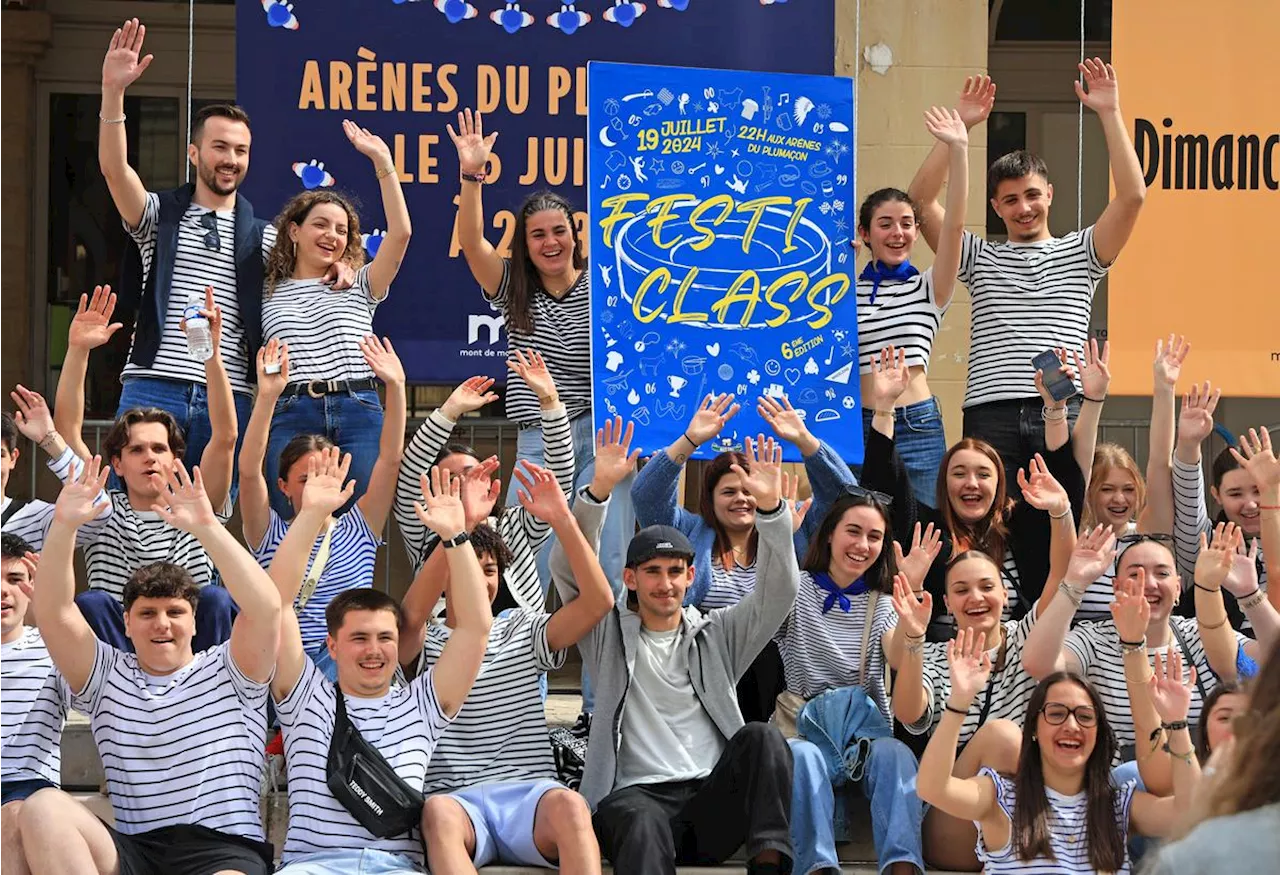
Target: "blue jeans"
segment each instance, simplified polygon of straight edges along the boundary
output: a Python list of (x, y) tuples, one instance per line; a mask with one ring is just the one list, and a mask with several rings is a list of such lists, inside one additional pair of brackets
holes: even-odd
[[(937, 505), (936, 491), (939, 469), (948, 446), (946, 441), (940, 407), (935, 397), (895, 409), (894, 444), (908, 472), (913, 494), (917, 502), (932, 507)], [(864, 443), (870, 431), (874, 411), (863, 408)], [(856, 477), (861, 478), (861, 465), (852, 468)]]
[[(211, 428), (208, 409), (207, 389), (204, 385), (183, 381), (146, 377), (133, 377), (124, 382), (116, 415), (117, 418), (127, 410), (140, 407), (153, 407), (162, 409), (173, 415), (184, 436), (186, 446), (183, 461), (188, 471), (200, 463), (201, 457), (211, 437)], [(236, 455), (238, 459), (245, 430), (252, 408), (252, 396), (235, 393), (234, 400), (238, 425)], [(230, 497), (233, 505), (238, 494), (238, 466), (233, 465)], [(111, 475), (111, 488), (123, 489), (114, 471)]]
[[(238, 609), (228, 591), (220, 585), (210, 584), (201, 589), (195, 613), (195, 632), (192, 642), (192, 652), (200, 652), (229, 640)], [(133, 644), (125, 634), (122, 604), (104, 589), (90, 589), (75, 597), (75, 601), (86, 621), (100, 640), (124, 652), (134, 652)]]
[(328, 680), (333, 683), (337, 684), (337, 670), (336, 665), (329, 652), (326, 641), (322, 640), (306, 650), (306, 654)]
[(308, 434), (323, 435), (353, 458), (348, 477), (356, 482), (354, 495), (340, 513), (345, 511), (365, 493), (374, 464), (378, 457), (383, 418), (383, 409), (376, 389), (327, 394), (317, 399), (305, 394), (282, 397), (276, 403), (268, 441), (265, 464), (265, 476), (270, 492), (272, 508), (284, 519), (291, 519), (295, 512), (278, 486), (280, 453), (295, 436)]
[[(616, 598), (621, 597), (623, 590), (622, 571), (628, 546), (635, 533), (636, 521), (631, 496), (632, 474), (614, 488), (601, 535), (598, 553), (602, 568), (613, 589)], [(594, 474), (594, 451), (595, 433), (590, 413), (582, 413), (571, 421), (575, 458), (575, 497), (578, 489), (589, 484)], [(517, 441), (517, 460), (526, 459), (540, 466), (544, 464), (542, 427), (532, 426), (519, 429)], [(536, 558), (544, 594), (550, 587), (549, 557), (554, 540), (554, 534)], [(582, 678), (583, 710), (590, 713), (594, 705), (594, 694), (584, 665)], [(510, 483), (506, 501), (508, 505), (516, 505), (519, 485), (513, 476)]]
[[(1012, 498), (1021, 498), (1016, 476), (1018, 471), (1027, 467), (1034, 454), (1045, 452), (1045, 424), (1042, 418), (1043, 400), (1038, 396), (1031, 398), (996, 401), (965, 407), (963, 411), (963, 433), (965, 437), (972, 437), (986, 441), (999, 453), (1005, 470), (1008, 494)], [(1077, 396), (1067, 402), (1069, 426), (1073, 428), (1080, 409), (1081, 398)]]
[[(1146, 854), (1158, 848), (1158, 841), (1136, 834), (1131, 827), (1128, 836), (1128, 844), (1129, 854), (1133, 868), (1137, 869), (1140, 862)], [(1112, 783), (1117, 786), (1121, 786), (1127, 782), (1132, 781), (1136, 783), (1136, 790), (1142, 792), (1146, 791), (1145, 783), (1142, 778), (1136, 761), (1127, 761), (1112, 769)]]
[[(869, 799), (878, 870), (883, 873), (892, 863), (909, 862), (924, 872), (921, 835), (924, 807), (916, 793), (917, 762), (910, 750), (901, 742), (891, 737), (873, 741), (865, 765), (864, 776), (857, 786), (865, 798)], [(792, 870), (795, 875), (805, 875), (821, 868), (840, 868), (835, 845), (835, 789), (830, 780), (826, 759), (815, 744), (802, 739), (791, 739), (790, 744), (795, 762), (791, 812), (791, 834), (795, 857)]]

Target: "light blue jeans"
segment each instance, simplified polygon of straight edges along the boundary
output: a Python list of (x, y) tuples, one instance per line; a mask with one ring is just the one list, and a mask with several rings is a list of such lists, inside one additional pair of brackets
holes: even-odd
[[(892, 738), (874, 740), (864, 767), (864, 776), (856, 786), (870, 802), (874, 844), (881, 874), (895, 862), (909, 862), (924, 872), (921, 835), (924, 807), (916, 792), (917, 761), (904, 743)], [(795, 875), (806, 875), (818, 869), (840, 867), (835, 846), (835, 789), (830, 780), (826, 760), (817, 746), (803, 739), (790, 739), (795, 769), (791, 813), (791, 834), (795, 855), (792, 870)], [(841, 792), (851, 789), (848, 784)]]
[(422, 869), (414, 865), (413, 861), (404, 856), (377, 850), (366, 849), (321, 852), (308, 855), (277, 870), (277, 875), (421, 875)]
[[(936, 398), (931, 398), (895, 409), (894, 444), (907, 470), (914, 496), (917, 501), (930, 507), (936, 507), (936, 486), (942, 461), (948, 448), (939, 404)], [(874, 411), (863, 408), (864, 443), (869, 433)], [(855, 476), (861, 479), (861, 465), (853, 467)]]
[[(1136, 761), (1123, 762), (1112, 770), (1112, 783), (1118, 787), (1130, 781), (1135, 782), (1137, 791), (1145, 792), (1146, 788)], [(1146, 854), (1158, 847), (1158, 842), (1136, 833), (1130, 828), (1128, 836), (1128, 847), (1132, 865), (1136, 869), (1139, 863)]]
[[(616, 486), (612, 492), (598, 551), (600, 562), (617, 598), (621, 597), (624, 588), (622, 574), (627, 548), (635, 533), (636, 521), (631, 496), (631, 485), (635, 475), (631, 475)], [(571, 422), (575, 459), (575, 496), (580, 488), (589, 484), (594, 474), (594, 448), (595, 434), (590, 412), (578, 415)], [(519, 429), (517, 444), (517, 459), (526, 459), (538, 465), (544, 465), (543, 436), (541, 426), (530, 426)], [(550, 589), (549, 557), (554, 540), (554, 534), (539, 553), (537, 563), (544, 594)], [(594, 705), (594, 694), (584, 666), (582, 678), (583, 710), (590, 713)], [(512, 477), (506, 500), (508, 505), (516, 505), (519, 483)]]

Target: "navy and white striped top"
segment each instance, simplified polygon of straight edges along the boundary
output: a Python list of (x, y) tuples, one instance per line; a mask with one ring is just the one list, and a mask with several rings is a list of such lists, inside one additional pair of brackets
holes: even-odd
[(38, 629), (29, 626), (18, 640), (0, 646), (0, 713), (2, 720), (0, 731), (0, 774), (5, 782), (42, 779), (56, 785), (60, 784), (60, 746), (61, 734), (72, 692), (56, 670)]
[(289, 379), (294, 382), (318, 380), (354, 380), (374, 377), (359, 348), (359, 340), (373, 332), (373, 317), (377, 306), (385, 297), (375, 299), (369, 286), (369, 264), (357, 269), (352, 287), (338, 291), (318, 279), (280, 281), (269, 294), (264, 290), (262, 313), (263, 337), (276, 339), (289, 345)]
[(889, 344), (905, 351), (905, 361), (908, 367), (920, 366), (927, 370), (934, 341), (948, 306), (939, 307), (935, 299), (933, 268), (929, 268), (905, 280), (884, 280), (876, 289), (871, 281), (859, 281), (856, 288), (857, 302), (858, 343), (861, 374), (871, 372), (873, 356)]

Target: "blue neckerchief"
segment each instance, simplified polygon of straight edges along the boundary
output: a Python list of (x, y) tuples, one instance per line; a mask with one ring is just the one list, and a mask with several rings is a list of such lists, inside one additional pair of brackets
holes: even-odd
[(872, 291), (870, 302), (874, 305), (881, 281), (890, 280), (904, 281), (919, 274), (918, 270), (907, 260), (894, 267), (887, 267), (874, 259), (864, 267), (859, 276), (859, 281), (868, 281), (872, 283)]
[(834, 606), (838, 602), (842, 610), (847, 613), (853, 608), (849, 596), (857, 596), (868, 592), (870, 588), (862, 576), (844, 588), (838, 586), (827, 573), (817, 573), (812, 575), (814, 582), (823, 590), (828, 593), (824, 601), (822, 609), (823, 614), (828, 613)]

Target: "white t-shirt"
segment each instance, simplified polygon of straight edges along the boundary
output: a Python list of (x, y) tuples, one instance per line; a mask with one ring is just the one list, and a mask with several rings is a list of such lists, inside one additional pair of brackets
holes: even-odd
[(259, 841), (264, 840), (259, 810), (259, 793), (266, 736), (266, 705), (269, 685), (246, 678), (231, 656), (229, 642), (195, 654), (192, 662), (168, 676), (150, 676), (142, 670), (134, 653), (124, 653), (98, 640), (94, 665), (85, 688), (72, 698), (72, 707), (90, 716), (93, 735), (102, 760), (118, 832), (129, 835), (178, 824), (198, 825)]
[[(562, 667), (566, 651), (550, 651), (547, 641), (547, 627), (552, 615), (518, 607), (494, 619), (479, 673), (460, 713), (439, 738), (427, 770), (425, 793), (451, 792), (480, 782), (555, 779), (556, 771), (548, 734), (540, 681), (542, 674)], [(420, 665), (434, 668), (453, 631), (440, 622), (428, 625)]]
[[(309, 649), (326, 639), (325, 608), (338, 594), (351, 589), (373, 586), (377, 552), (383, 541), (369, 526), (357, 504), (334, 521), (328, 557), (314, 591), (297, 616), (304, 649)], [(252, 550), (263, 569), (268, 568), (290, 525), (271, 509), (269, 523), (261, 544)], [(323, 531), (313, 545), (306, 567), (310, 572), (324, 537)]]
[[(845, 613), (837, 602), (825, 615), (822, 609), (827, 593), (818, 586), (810, 573), (802, 571), (795, 605), (776, 636), (784, 667), (787, 690), (807, 700), (828, 690), (859, 685), (862, 642), (870, 593), (850, 597), (851, 609)], [(888, 694), (884, 682), (883, 634), (897, 625), (897, 617), (890, 598), (882, 594), (877, 600), (866, 646), (867, 666), (865, 692), (874, 700), (886, 719), (891, 719)]]
[(370, 378), (375, 376), (365, 361), (358, 345), (362, 338), (373, 333), (373, 316), (377, 306), (387, 295), (375, 299), (369, 285), (369, 265), (365, 265), (356, 271), (354, 284), (346, 290), (336, 290), (319, 279), (281, 281), (269, 294), (264, 288), (262, 315), (263, 339), (274, 338), (289, 345), (289, 377), (292, 382), (319, 380), (352, 380)]
[(964, 231), (959, 279), (969, 288), (971, 299), (971, 331), (965, 407), (1002, 400), (1038, 397), (1031, 362), (1036, 355), (1056, 347), (1081, 350), (1087, 339), (1093, 294), (1109, 267), (1101, 263), (1094, 247), (1094, 227), (1036, 243), (991, 242)]
[(0, 713), (2, 720), (0, 731), (0, 773), (5, 781), (45, 780), (60, 785), (60, 748), (61, 734), (72, 693), (55, 668), (38, 629), (29, 626), (18, 640), (0, 646)]
[(668, 632), (656, 632), (640, 628), (631, 683), (623, 709), (614, 790), (634, 785), (690, 780), (706, 777), (719, 759), (725, 745), (722, 735), (697, 696), (690, 679), (687, 649), (680, 646), (683, 630), (682, 626)]
[[(215, 302), (222, 310), (221, 353), (233, 391), (247, 395), (253, 391), (249, 381), (251, 368), (237, 294), (236, 278), (234, 209), (215, 212), (219, 246), (216, 250), (204, 243), (212, 231), (201, 224), (202, 217), (211, 211), (192, 202), (179, 222), (172, 281), (158, 349), (152, 366), (147, 368), (131, 363), (125, 365), (121, 378), (150, 377), (185, 381), (205, 385), (204, 363), (188, 356), (186, 337), (180, 326), (182, 315), (191, 297), (198, 295), (203, 302), (207, 285), (213, 285)], [(149, 191), (138, 228), (124, 226), (137, 245), (141, 256), (144, 284), (149, 278), (156, 249), (159, 206), (159, 194)], [(268, 224), (263, 230), (262, 251), (264, 262), (275, 243), (276, 229)]]
[[(1003, 623), (1006, 638), (1004, 664), (997, 670), (998, 647), (991, 650), (993, 670), (985, 691), (979, 693), (963, 721), (959, 738), (959, 745), (967, 744), (985, 722), (998, 719), (1008, 719), (1020, 726), (1025, 722), (1027, 706), (1038, 682), (1022, 668), (1022, 654), (1026, 639), (1034, 622), (1034, 611), (1030, 611), (1021, 620)], [(951, 691), (950, 669), (946, 653), (948, 644), (944, 642), (928, 642), (924, 644), (922, 682), (929, 699), (925, 712), (917, 723), (905, 727), (913, 734), (932, 734), (942, 716)]]
[(905, 351), (907, 367), (920, 366), (927, 370), (933, 343), (948, 305), (940, 308), (935, 299), (933, 268), (929, 267), (915, 276), (904, 280), (883, 280), (875, 291), (873, 303), (873, 283), (859, 280), (856, 289), (860, 374), (871, 372), (873, 357), (889, 344)]
[[(1054, 858), (1039, 857), (1030, 861), (1022, 861), (1015, 852), (1011, 828), (1009, 840), (1003, 848), (991, 849), (984, 844), (980, 824), (976, 849), (979, 860), (983, 862), (985, 875), (1003, 875), (1008, 872), (1023, 875), (1094, 875), (1095, 870), (1089, 862), (1087, 826), (1087, 798), (1084, 792), (1067, 796), (1046, 787), (1045, 793), (1048, 805), (1049, 839)], [(978, 774), (990, 778), (995, 784), (998, 804), (1012, 824), (1016, 802), (1015, 785), (1013, 781), (984, 766)], [(1127, 843), (1131, 807), (1136, 785), (1131, 781), (1115, 789), (1115, 818), (1121, 833)], [(1123, 866), (1115, 875), (1127, 875), (1131, 870), (1126, 846)]]
[[(360, 848), (404, 855), (420, 867), (425, 863), (418, 832), (385, 839), (374, 838), (336, 799), (327, 786), (327, 761), (336, 713), (335, 687), (310, 660), (304, 660), (301, 677), (293, 690), (275, 706), (283, 729), (288, 782), (289, 824), (281, 860), (286, 864), (315, 853)], [(345, 696), (347, 716), (368, 743), (376, 747), (401, 779), (413, 787), (422, 787), (434, 746), (450, 722), (438, 703), (431, 670), (404, 686), (392, 688), (385, 696), (374, 699)]]

